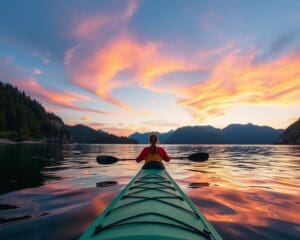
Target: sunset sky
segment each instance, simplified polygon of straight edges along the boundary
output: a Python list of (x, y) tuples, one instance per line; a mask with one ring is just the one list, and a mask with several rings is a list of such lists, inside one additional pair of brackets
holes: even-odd
[(300, 116), (300, 0), (230, 1), (173, 1), (145, 1), (98, 1), (28, 0), (24, 1), (10, 0), (1, 0), (0, 5), (0, 81), (7, 82), (17, 86), (31, 96), (39, 100), (48, 110), (56, 113), (68, 124), (85, 124), (97, 129), (101, 129), (120, 135), (127, 135), (136, 131), (165, 131), (186, 125), (211, 125), (217, 127), (224, 127), (231, 123), (249, 123), (284, 128)]

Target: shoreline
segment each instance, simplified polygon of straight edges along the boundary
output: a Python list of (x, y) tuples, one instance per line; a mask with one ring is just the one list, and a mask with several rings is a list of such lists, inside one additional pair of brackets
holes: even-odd
[(20, 144), (18, 143), (25, 144), (39, 144), (48, 143), (42, 140), (30, 140), (18, 141), (14, 141), (7, 139), (0, 139), (0, 144)]
[[(19, 144), (47, 144), (60, 143), (58, 142), (51, 142), (43, 140), (28, 140), (18, 141), (14, 141), (7, 139), (1, 139), (0, 137), (0, 145)], [(273, 145), (281, 146), (283, 145), (298, 146), (296, 145), (300, 146), (300, 144), (295, 144), (277, 143), (269, 143), (267, 144), (166, 144), (169, 145), (249, 145), (253, 146), (258, 145)], [(82, 143), (70, 142), (68, 143), (61, 143), (64, 144), (93, 144), (91, 145), (95, 144), (95, 145), (99, 144), (103, 144), (107, 145), (108, 144), (125, 145), (129, 143)], [(137, 143), (133, 145), (146, 145), (142, 143), (141, 143)]]

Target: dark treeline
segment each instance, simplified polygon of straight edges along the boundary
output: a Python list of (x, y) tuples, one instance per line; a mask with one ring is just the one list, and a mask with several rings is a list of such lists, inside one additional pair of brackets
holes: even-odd
[(63, 121), (57, 116), (55, 114), (46, 112), (42, 105), (34, 99), (32, 99), (23, 92), (20, 91), (15, 87), (9, 84), (5, 84), (0, 81), (0, 138), (14, 140), (12, 141), (33, 140), (43, 140), (53, 142), (68, 142), (70, 137), (64, 126)]

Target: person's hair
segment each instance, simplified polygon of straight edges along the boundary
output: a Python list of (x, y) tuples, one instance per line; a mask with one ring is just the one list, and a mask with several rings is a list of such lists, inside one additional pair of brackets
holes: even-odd
[(152, 134), (149, 136), (149, 140), (150, 142), (152, 138), (155, 138), (156, 143), (158, 140), (158, 138), (156, 134)]
[[(151, 139), (154, 138), (155, 138), (156, 143), (158, 140), (158, 138), (156, 134), (151, 134), (149, 137), (149, 142), (151, 142)], [(157, 151), (155, 144), (153, 147), (151, 144), (151, 154), (155, 154), (156, 153), (156, 149)]]

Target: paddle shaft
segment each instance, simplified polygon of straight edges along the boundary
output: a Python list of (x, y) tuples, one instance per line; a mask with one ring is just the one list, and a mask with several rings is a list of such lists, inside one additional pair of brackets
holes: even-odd
[[(134, 158), (120, 158), (122, 159), (118, 158), (119, 161), (130, 161), (137, 160)], [(171, 157), (171, 159), (185, 159), (189, 156), (185, 157)]]
[[(99, 156), (96, 158), (98, 163), (101, 164), (111, 164), (115, 163), (119, 161), (132, 161), (136, 160), (134, 158), (130, 158), (124, 159), (125, 158), (120, 159), (116, 157), (107, 155), (106, 156), (101, 155), (103, 156)], [(195, 153), (188, 156), (176, 157), (171, 158), (174, 159), (188, 159), (194, 161), (204, 161), (208, 160), (209, 156), (209, 154), (208, 153), (198, 152), (199, 153)]]

